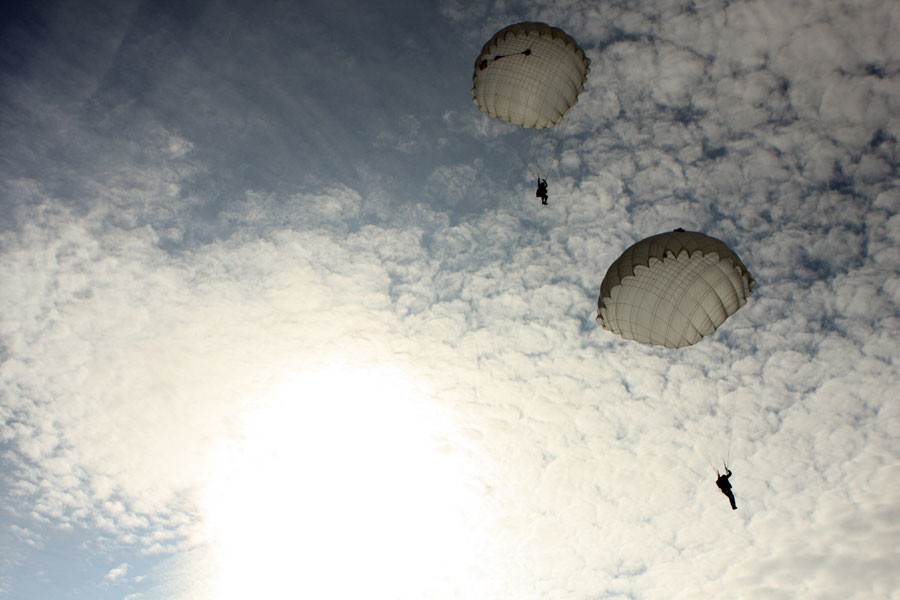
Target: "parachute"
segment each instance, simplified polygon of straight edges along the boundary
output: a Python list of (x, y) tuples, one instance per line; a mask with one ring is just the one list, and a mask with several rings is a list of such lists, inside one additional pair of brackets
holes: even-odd
[(523, 127), (540, 129), (551, 128), (561, 121), (577, 101), (587, 79), (590, 61), (573, 38), (560, 29), (540, 22), (523, 22), (506, 27), (495, 34), (483, 47), (475, 64), (472, 93), (474, 103), (491, 116)]
[(597, 321), (604, 328), (630, 340), (676, 348), (692, 345), (715, 330), (747, 301), (755, 282), (739, 257), (721, 241), (702, 233), (679, 230), (651, 236), (631, 246), (610, 266), (602, 283), (598, 301)]

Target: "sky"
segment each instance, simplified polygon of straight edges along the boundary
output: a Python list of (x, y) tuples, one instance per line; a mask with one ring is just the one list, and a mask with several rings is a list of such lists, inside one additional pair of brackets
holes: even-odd
[[(0, 41), (0, 598), (118, 600), (267, 598), (316, 599), (900, 599), (900, 215), (900, 3), (885, 1), (390, 1), (222, 2), (116, 1), (75, 3), (44, 1), (3, 5)], [(714, 333), (689, 348), (670, 350), (623, 340), (596, 325), (597, 294), (607, 267), (632, 243), (680, 226), (728, 243), (757, 281), (750, 300)], [(500, 28), (521, 21), (544, 21), (577, 39), (592, 64), (585, 90), (562, 124), (549, 131), (527, 130), (487, 117), (471, 102), (472, 71), (481, 46)], [(714, 467), (728, 458), (738, 510), (716, 489)], [(549, 206), (533, 197), (538, 174), (549, 180)]]

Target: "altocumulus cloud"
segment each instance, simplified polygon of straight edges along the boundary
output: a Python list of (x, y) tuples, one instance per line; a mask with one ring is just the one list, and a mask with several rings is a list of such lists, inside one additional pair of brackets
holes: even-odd
[[(776, 3), (670, 3), (615, 6), (574, 3), (566, 7), (484, 5), (470, 12), (448, 2), (443, 7), (474, 51), (500, 26), (526, 16), (559, 24), (583, 43), (592, 61), (591, 85), (571, 116), (559, 163), (549, 210), (536, 210), (494, 179), (495, 151), (529, 138), (454, 107), (441, 119), (407, 119), (377, 138), (403, 156), (432, 136), (452, 146), (461, 129), (486, 147), (486, 156), (454, 155), (419, 182), (424, 197), (396, 201), (397, 181), (320, 182), (287, 192), (247, 180), (213, 200), (212, 173), (238, 156), (217, 157), (209, 141), (163, 122), (165, 110), (119, 107), (127, 136), (90, 125), (90, 116), (67, 107), (51, 113), (78, 141), (50, 171), (48, 157), (20, 123), (14, 143), (34, 153), (4, 166), (5, 204), (13, 209), (0, 236), (3, 443), (7, 503), (20, 540), (35, 539), (33, 523), (98, 532), (192, 565), (215, 553), (203, 491), (213, 489), (209, 460), (224, 447), (250, 450), (248, 416), (292, 374), (386, 369), (422, 383), (418, 406), (438, 406), (452, 418), (422, 445), (437, 451), (430, 463), (463, 491), (446, 512), (433, 495), (410, 493), (397, 475), (365, 456), (392, 457), (419, 477), (428, 470), (397, 458), (386, 434), (413, 445), (362, 404), (356, 410), (386, 432), (371, 438), (352, 413), (321, 416), (333, 463), (376, 490), (378, 477), (418, 500), (435, 503), (433, 517), (459, 516), (461, 527), (481, 532), (427, 582), (407, 572), (402, 594), (494, 598), (890, 597), (898, 589), (897, 562), (900, 412), (891, 395), (900, 382), (900, 193), (898, 189), (898, 9), (884, 2), (861, 3), (851, 12), (829, 1), (801, 8)], [(679, 226), (706, 231), (733, 246), (759, 282), (751, 300), (714, 335), (694, 347), (673, 352), (630, 344), (597, 329), (592, 316), (605, 268), (636, 239)], [(379, 577), (368, 568), (390, 530), (369, 527), (353, 511), (401, 527), (382, 490), (370, 493), (380, 513), (355, 502), (357, 488), (336, 486), (333, 503), (345, 510), (345, 554), (324, 572)], [(251, 518), (289, 532), (294, 549), (316, 563), (300, 532), (309, 523), (286, 509), (310, 490), (257, 479), (286, 498), (248, 497)], [(715, 461), (731, 448), (739, 510), (733, 513), (715, 489), (703, 454)], [(293, 572), (272, 574), (264, 566), (286, 564), (263, 547), (253, 568), (268, 575), (267, 591), (298, 584)], [(290, 397), (304, 407), (338, 402), (326, 391), (309, 387)], [(200, 597), (212, 587), (196, 573), (168, 593)], [(292, 478), (290, 464), (274, 459), (278, 481)], [(275, 441), (260, 447), (276, 456), (286, 450)], [(384, 550), (412, 564), (409, 549)], [(373, 480), (353, 469), (358, 462), (376, 473)], [(404, 567), (391, 564), (384, 572), (401, 576)], [(260, 135), (278, 135), (261, 120)], [(184, 78), (196, 58), (186, 53)], [(405, 411), (386, 403), (392, 419)], [(42, 94), (18, 85), (17, 94)]]

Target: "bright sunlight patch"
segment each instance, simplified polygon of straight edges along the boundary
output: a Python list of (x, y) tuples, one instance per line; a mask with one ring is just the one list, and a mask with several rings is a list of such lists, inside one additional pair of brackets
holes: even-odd
[(448, 582), (459, 579), (469, 567), (475, 544), (478, 498), (465, 483), (463, 459), (447, 447), (454, 427), (448, 414), (430, 398), (428, 390), (398, 369), (349, 368), (303, 373), (274, 387), (242, 418), (239, 433), (217, 447), (211, 459), (203, 502), (204, 531), (208, 547), (202, 596), (224, 600), (252, 598), (359, 598), (446, 597)]

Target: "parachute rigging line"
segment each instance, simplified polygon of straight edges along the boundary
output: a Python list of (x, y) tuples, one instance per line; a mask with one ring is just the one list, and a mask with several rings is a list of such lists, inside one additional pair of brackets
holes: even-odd
[(712, 469), (718, 473), (718, 469), (706, 454), (706, 453), (702, 451), (698, 438), (688, 425), (688, 421), (674, 403), (664, 394), (663, 395), (669, 405), (684, 428), (690, 435), (694, 443), (694, 447), (696, 450), (704, 459), (708, 463)]
[(532, 179), (556, 179), (562, 176), (561, 168), (562, 160), (562, 151), (564, 147), (571, 119), (564, 119), (562, 123), (551, 129), (547, 129), (540, 132), (526, 143), (516, 145), (516, 153), (524, 170), (532, 175)]

